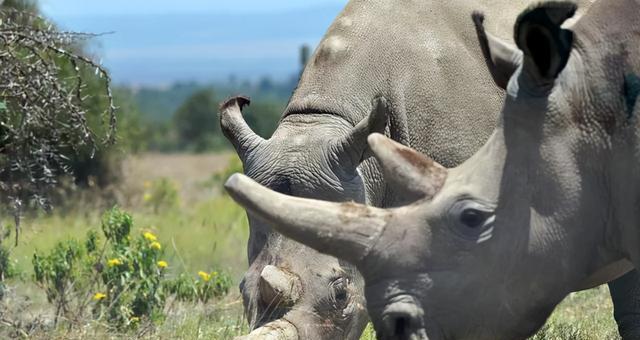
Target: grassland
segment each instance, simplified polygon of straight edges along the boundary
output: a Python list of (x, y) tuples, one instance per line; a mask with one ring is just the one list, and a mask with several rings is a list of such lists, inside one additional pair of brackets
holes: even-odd
[[(4, 301), (5, 316), (12, 317), (26, 330), (32, 325), (29, 335), (34, 338), (73, 339), (147, 338), (160, 339), (229, 339), (246, 332), (246, 323), (242, 315), (242, 304), (236, 288), (239, 279), (246, 268), (246, 244), (248, 228), (244, 212), (221, 192), (220, 183), (211, 180), (214, 173), (224, 171), (228, 163), (229, 154), (196, 156), (178, 155), (147, 155), (130, 159), (125, 164), (126, 175), (119, 190), (124, 207), (132, 213), (137, 226), (154, 231), (166, 246), (167, 261), (174, 272), (185, 271), (195, 273), (199, 270), (223, 270), (231, 274), (235, 281), (233, 290), (228, 296), (209, 304), (188, 304), (169, 301), (167, 305), (167, 319), (158, 329), (143, 328), (134, 333), (120, 334), (107, 333), (105, 325), (87, 321), (85, 328), (51, 330), (50, 323), (52, 309), (47, 303), (44, 293), (31, 282), (31, 258), (35, 250), (48, 250), (59, 240), (71, 237), (82, 238), (89, 228), (99, 228), (101, 211), (92, 207), (90, 195), (75, 209), (58, 211), (48, 215), (27, 217), (19, 245), (13, 249), (12, 255), (22, 276), (9, 281), (9, 291)], [(596, 289), (572, 294), (560, 305), (544, 327), (533, 339), (538, 340), (585, 340), (618, 339), (607, 287), (603, 286)], [(178, 187), (179, 203), (174, 207), (156, 211), (144, 204), (145, 183), (167, 177)], [(3, 321), (0, 325), (0, 334), (11, 334), (11, 324)], [(374, 334), (370, 326), (361, 338), (374, 339)]]

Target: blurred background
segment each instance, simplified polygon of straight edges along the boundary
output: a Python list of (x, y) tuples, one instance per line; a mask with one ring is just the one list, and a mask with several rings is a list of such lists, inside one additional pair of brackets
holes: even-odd
[[(119, 89), (128, 92), (145, 125), (154, 124), (145, 143), (150, 150), (167, 151), (202, 151), (227, 147), (217, 133), (216, 127), (192, 119), (193, 126), (208, 129), (206, 133), (182, 134), (168, 126), (169, 121), (197, 115), (186, 111), (195, 106), (216, 103), (231, 94), (248, 94), (254, 99), (254, 106), (248, 110), (249, 121), (255, 125), (258, 133), (268, 136), (297, 82), (304, 58), (315, 47), (334, 18), (345, 4), (346, 0), (326, 0), (296, 1), (280, 0), (267, 2), (254, 0), (228, 1), (171, 1), (165, 0), (149, 2), (118, 0), (112, 1), (42, 0), (38, 2), (43, 14), (63, 30), (102, 34), (86, 42), (85, 50), (109, 70), (114, 83)], [(185, 137), (197, 139), (187, 141)]]

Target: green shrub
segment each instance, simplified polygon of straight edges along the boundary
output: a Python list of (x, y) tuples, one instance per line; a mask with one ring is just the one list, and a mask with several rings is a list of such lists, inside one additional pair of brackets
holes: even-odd
[(152, 208), (156, 213), (162, 209), (171, 209), (179, 206), (179, 197), (177, 185), (172, 181), (166, 178), (162, 178), (149, 182), (145, 182), (145, 192), (143, 198), (145, 205)]
[(223, 273), (219, 273), (215, 271), (209, 273), (201, 271), (198, 273), (199, 279), (195, 279), (191, 276), (183, 273), (168, 283), (167, 288), (170, 293), (175, 295), (178, 300), (206, 303), (211, 299), (223, 296), (227, 294), (231, 286), (231, 280), (229, 276)]
[[(165, 274), (166, 262), (162, 260), (164, 254), (161, 244), (153, 233), (146, 231), (135, 236), (131, 235), (133, 220), (130, 215), (115, 208), (105, 214), (102, 225), (103, 233), (106, 239), (106, 246), (103, 258), (100, 264), (100, 283), (95, 289), (93, 297), (95, 304), (93, 311), (97, 318), (106, 317), (110, 325), (120, 329), (135, 325), (143, 318), (153, 321), (161, 320), (165, 299), (162, 283)], [(86, 243), (93, 249), (95, 242), (90, 237)]]
[(91, 273), (80, 263), (86, 258), (86, 254), (80, 242), (71, 239), (56, 244), (50, 254), (46, 255), (42, 255), (37, 252), (34, 255), (32, 260), (34, 271), (34, 278), (36, 283), (45, 290), (47, 300), (55, 306), (55, 319), (54, 323), (57, 324), (61, 316), (70, 317), (71, 311), (75, 311), (81, 309), (82, 302), (75, 298), (85, 290), (87, 281), (82, 277)]
[(168, 295), (175, 295), (177, 300), (207, 302), (212, 298), (222, 296), (227, 293), (232, 283), (228, 275), (216, 272), (199, 272), (199, 280), (182, 272), (173, 279), (168, 276), (169, 263), (165, 260), (163, 246), (158, 237), (151, 230), (141, 230), (134, 232), (135, 228), (133, 218), (116, 207), (106, 212), (102, 219), (102, 237), (94, 230), (90, 230), (83, 241), (67, 240), (57, 243), (49, 254), (34, 253), (33, 261), (35, 282), (46, 291), (48, 301), (56, 307), (56, 325), (60, 316), (71, 322), (82, 320), (90, 306), (92, 318), (104, 321), (110, 327), (120, 331), (137, 327), (141, 322), (158, 323), (164, 320), (163, 308)]

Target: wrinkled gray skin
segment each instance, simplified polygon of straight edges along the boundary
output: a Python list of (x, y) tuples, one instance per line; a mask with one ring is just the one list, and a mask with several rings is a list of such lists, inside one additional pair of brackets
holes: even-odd
[[(235, 98), (222, 105), (221, 118), (223, 131), (235, 146), (243, 162), (245, 174), (267, 187), (289, 195), (340, 202), (351, 201), (379, 206), (400, 205), (406, 197), (397, 195), (386, 186), (376, 162), (366, 160), (366, 136), (372, 132), (385, 132), (394, 139), (428, 154), (445, 165), (454, 166), (470, 156), (486, 141), (495, 125), (503, 93), (487, 73), (484, 59), (468, 17), (473, 9), (483, 9), (493, 14), (491, 25), (507, 39), (515, 16), (532, 1), (495, 0), (434, 2), (430, 1), (358, 0), (349, 3), (330, 28), (306, 68), (276, 131), (267, 141), (256, 136), (241, 118), (241, 106), (247, 103), (247, 99)], [(275, 338), (295, 328), (304, 339), (358, 338), (367, 320), (362, 280), (354, 267), (283, 237), (250, 213), (250, 238), (248, 244), (249, 268), (241, 284), (245, 310), (252, 329), (276, 320), (286, 321), (269, 325), (267, 332)], [(377, 116), (371, 100), (381, 96), (387, 98), (388, 107), (383, 104)], [(353, 127), (362, 122), (359, 133)]]
[(553, 309), (569, 292), (604, 283), (640, 266), (640, 230), (638, 169), (640, 161), (640, 76), (640, 0), (611, 0), (598, 3), (569, 31), (559, 26), (576, 11), (572, 4), (550, 3), (528, 10), (518, 18), (514, 38), (521, 52), (484, 33), (481, 16), (475, 15), (480, 40), (496, 83), (508, 86), (499, 125), (486, 143), (475, 155), (456, 168), (447, 169), (415, 151), (374, 133), (368, 141), (390, 184), (396, 186), (415, 202), (388, 210), (351, 203), (335, 203), (284, 196), (264, 188), (245, 176), (235, 174), (226, 184), (231, 195), (257, 217), (270, 222), (280, 232), (311, 247), (355, 264), (365, 279), (369, 313), (380, 339), (524, 339), (540, 328)]

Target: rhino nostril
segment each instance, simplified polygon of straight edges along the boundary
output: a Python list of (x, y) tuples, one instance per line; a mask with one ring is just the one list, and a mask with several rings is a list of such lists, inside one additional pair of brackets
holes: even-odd
[(395, 298), (394, 302), (389, 304), (384, 308), (382, 321), (383, 321), (384, 332), (386, 336), (392, 339), (406, 340), (411, 339), (428, 339), (425, 331), (423, 327), (423, 319), (424, 313), (420, 305), (416, 303), (413, 297), (409, 296), (401, 296)]
[(417, 322), (412, 322), (411, 316), (403, 313), (392, 313), (385, 316), (385, 321), (386, 333), (394, 339), (409, 339), (414, 331), (413, 327), (417, 326)]
[(407, 335), (410, 322), (409, 321), (406, 317), (396, 317), (395, 321), (394, 332), (394, 336), (401, 337), (403, 337)]

